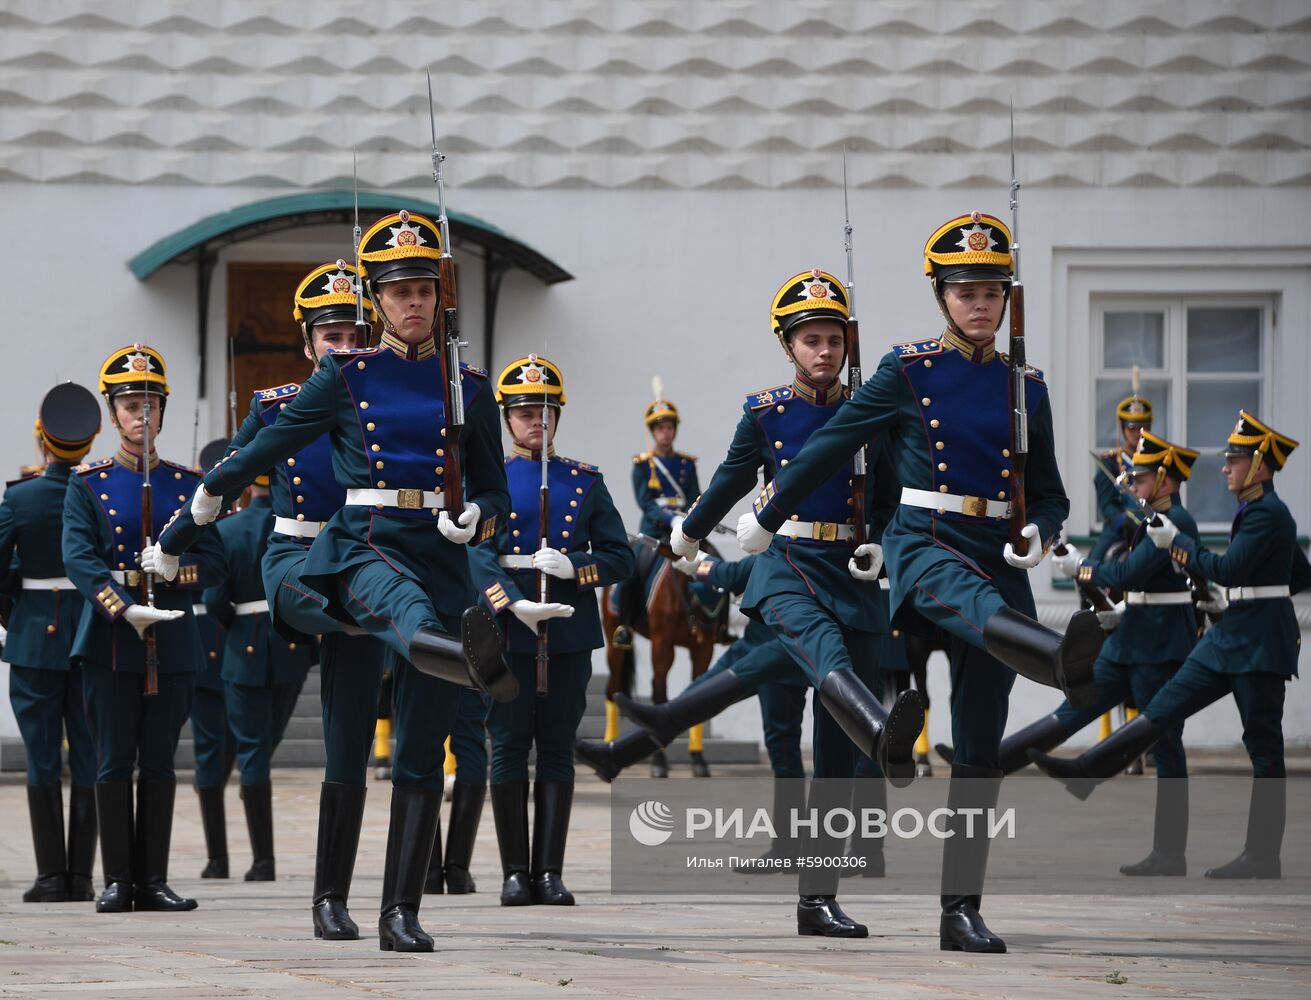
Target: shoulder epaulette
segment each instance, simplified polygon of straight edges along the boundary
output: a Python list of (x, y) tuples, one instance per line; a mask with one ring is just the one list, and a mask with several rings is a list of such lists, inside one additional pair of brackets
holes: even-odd
[[(1042, 371), (1031, 365), (1025, 364), (1025, 371), (1026, 376), (1041, 382), (1045, 381), (1044, 376)], [(1010, 361), (1008, 354), (999, 351), (997, 354), (998, 359), (1004, 363), (1009, 365)], [(1110, 454), (1114, 455), (1114, 450)]]
[(938, 338), (894, 344), (891, 349), (899, 358), (908, 359), (929, 355), (940, 354), (944, 349), (942, 343)]
[(16, 479), (8, 481), (5, 484), (7, 488), (37, 478), (38, 474), (30, 473), (25, 473)]
[(483, 378), (489, 377), (487, 369), (461, 362), (460, 366), (463, 373), (472, 374), (478, 377)]
[(161, 464), (178, 471), (185, 472), (197, 477), (203, 477), (204, 473), (199, 469), (180, 463), (173, 462), (165, 459), (160, 459)]
[(679, 458), (695, 463), (697, 460), (696, 456), (684, 453), (677, 453)]
[(255, 397), (261, 403), (284, 398), (297, 394), (302, 386), (298, 383), (290, 383), (282, 386), (256, 390)]
[(600, 470), (597, 467), (581, 461), (556, 454), (555, 459), (567, 465), (589, 473), (599, 474)]
[(791, 386), (783, 385), (747, 394), (747, 405), (752, 409), (760, 409), (774, 404), (779, 401), (792, 398), (793, 392)]
[(73, 468), (73, 472), (80, 475), (83, 475), (90, 472), (99, 471), (112, 465), (113, 459), (100, 459)]
[(633, 464), (641, 464), (647, 462), (649, 457), (649, 453), (640, 453), (634, 455), (632, 459)]

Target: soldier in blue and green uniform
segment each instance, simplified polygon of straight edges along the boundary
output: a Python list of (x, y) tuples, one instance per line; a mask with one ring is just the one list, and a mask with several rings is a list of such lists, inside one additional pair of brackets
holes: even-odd
[[(1191, 652), (1198, 636), (1196, 613), (1187, 577), (1175, 572), (1168, 554), (1153, 546), (1141, 526), (1133, 535), (1126, 558), (1105, 562), (1083, 559), (1072, 545), (1052, 560), (1057, 570), (1086, 584), (1123, 593), (1123, 605), (1101, 614), (1108, 636), (1093, 670), (1100, 698), (1096, 705), (1078, 709), (1068, 703), (1002, 741), (1001, 765), (1008, 773), (1029, 763), (1029, 749), (1046, 753), (1106, 711), (1131, 699), (1136, 705), (1145, 705), (1156, 695)], [(1142, 861), (1120, 867), (1121, 873), (1132, 876), (1185, 876), (1185, 852), (1188, 830), (1187, 767), (1180, 722), (1161, 737), (1152, 751), (1157, 774), (1154, 841), (1151, 852)], [(1188, 478), (1199, 453), (1168, 441), (1143, 428), (1126, 476), (1135, 497), (1195, 542), (1200, 538), (1196, 524), (1179, 499), (1179, 488)]]
[[(448, 439), (443, 357), (433, 337), (438, 323), (440, 236), (432, 221), (404, 211), (379, 219), (363, 236), (360, 253), (384, 329), (380, 346), (372, 349), (329, 353), (275, 421), (208, 474), (190, 509), (193, 519), (204, 524), (216, 515), (223, 495), (242, 488), (265, 469), (291, 467), (298, 451), (329, 434), (335, 478), (346, 490), (345, 505), (328, 519), (313, 542), (299, 581), (322, 597), (327, 614), (381, 639), (392, 655), (397, 742), (393, 771), (392, 817), (384, 873), (379, 946), (384, 950), (431, 951), (433, 943), (416, 919), (437, 825), (443, 778), (443, 744), (456, 710), (458, 687), (480, 687), (499, 700), (512, 700), (519, 686), (503, 660), (500, 635), (490, 614), (474, 606), (465, 546), (489, 540), (509, 510), (497, 412), (482, 371), (465, 365), (450, 373), (462, 396), (467, 419), (458, 441)], [(444, 491), (448, 451), (458, 448), (465, 496), (464, 509), (448, 512)]]
[(228, 723), (232, 731), (246, 821), (252, 849), (252, 865), (243, 878), (247, 881), (272, 881), (275, 877), (271, 772), (271, 758), (285, 731), (309, 669), (316, 658), (315, 643), (304, 636), (288, 639), (275, 629), (261, 571), (274, 521), (268, 476), (260, 476), (251, 484), (249, 501), (240, 511), (215, 522), (227, 557), (228, 573), (223, 583), (205, 591), (204, 602), (210, 616), (226, 629), (222, 668)]
[[(200, 878), (229, 878), (229, 862), (226, 833), (225, 788), (235, 762), (235, 747), (225, 705), (222, 666), (225, 629), (207, 610), (201, 594), (193, 609), (204, 652), (203, 667), (196, 673), (190, 719), (195, 765), (193, 778), (200, 806), (203, 833), (206, 843), (207, 861)], [(198, 464), (201, 469), (211, 467), (227, 453), (227, 438), (212, 440), (200, 450)]]
[(1094, 491), (1103, 528), (1089, 556), (1091, 560), (1102, 562), (1115, 542), (1128, 542), (1141, 518), (1136, 508), (1128, 507), (1117, 483), (1126, 481), (1132, 466), (1132, 460), (1143, 431), (1151, 429), (1153, 417), (1151, 402), (1138, 393), (1137, 368), (1134, 368), (1134, 393), (1117, 404), (1116, 413), (1118, 433), (1117, 447), (1099, 454), (1094, 481)]
[[(88, 452), (101, 424), (99, 405), (88, 389), (69, 381), (52, 388), (42, 401), (37, 430), (45, 461), (41, 473), (7, 484), (0, 510), (0, 566), (18, 587), (8, 619), (4, 655), (9, 665), (10, 702), (25, 746), (27, 765), (27, 799), (37, 866), (36, 882), (23, 894), (23, 902), (87, 901), (95, 898), (92, 877), (96, 839), (95, 780), (97, 759), (83, 703), (83, 668), (69, 659), (72, 643), (86, 607), (82, 596), (66, 576), (61, 549), (63, 499), (74, 464)], [(66, 737), (71, 780), (66, 847), (61, 778), (61, 744)]]
[(925, 245), (923, 263), (948, 328), (936, 338), (896, 345), (837, 415), (812, 435), (739, 522), (739, 538), (747, 552), (765, 548), (778, 531), (789, 532), (789, 517), (873, 438), (888, 446), (902, 487), (900, 502), (883, 534), (893, 623), (905, 628), (925, 619), (951, 634), (952, 724), (956, 755), (948, 801), (958, 828), (945, 840), (940, 943), (944, 950), (1005, 951), (1004, 941), (989, 931), (978, 913), (989, 840), (967, 834), (961, 808), (992, 808), (1000, 787), (999, 748), (1016, 671), (1047, 686), (1059, 686), (1080, 708), (1097, 696), (1091, 670), (1103, 638), (1095, 614), (1077, 613), (1064, 637), (1038, 623), (1026, 571), (1039, 563), (1070, 510), (1056, 464), (1050, 401), (1039, 371), (1026, 372), (1029, 447), (1026, 486), (1028, 552), (1018, 555), (1008, 541), (1012, 465), (1008, 362), (994, 348), (1009, 292), (1012, 269), (1009, 230), (996, 218), (975, 212), (938, 226)]
[(1235, 860), (1205, 873), (1209, 878), (1280, 878), (1280, 855), (1286, 819), (1286, 778), (1282, 723), (1286, 683), (1297, 674), (1300, 632), (1290, 595), (1311, 586), (1311, 565), (1297, 543), (1297, 528), (1289, 509), (1275, 491), (1273, 479), (1299, 443), (1242, 410), (1225, 446), (1222, 473), (1239, 502), (1225, 553), (1211, 553), (1173, 519), (1160, 518), (1148, 523), (1145, 534), (1183, 571), (1196, 570), (1212, 585), (1215, 604), (1224, 607), (1223, 614), (1198, 642), (1180, 668), (1142, 708), (1138, 717), (1074, 760), (1064, 760), (1034, 751), (1029, 756), (1043, 769), (1085, 799), (1094, 784), (1114, 776), (1196, 712), (1232, 693), (1243, 724), (1243, 739), (1254, 773), (1245, 847)]
[[(99, 912), (195, 909), (196, 900), (180, 898), (166, 884), (176, 785), (174, 758), (180, 731), (190, 711), (193, 681), (205, 657), (191, 608), (200, 590), (221, 580), (226, 567), (218, 538), (201, 539), (186, 559), (163, 568), (150, 559), (144, 540), (154, 538), (199, 484), (195, 471), (160, 459), (154, 449), (168, 391), (164, 360), (157, 351), (141, 344), (115, 350), (101, 368), (99, 386), (120, 439), (114, 458), (82, 467), (70, 479), (64, 501), (62, 547), (66, 572), (90, 606), (79, 625), (71, 654), (83, 667), (84, 694), (97, 752), (96, 788), (105, 888), (96, 905)], [(145, 693), (149, 647), (142, 634), (152, 632), (157, 653), (157, 693)], [(153, 521), (143, 526), (143, 481), (148, 473)], [(156, 576), (154, 606), (144, 603), (144, 572)], [(137, 774), (135, 810), (132, 778)]]
[[(597, 468), (554, 454), (553, 441), (566, 400), (560, 368), (546, 359), (531, 355), (508, 364), (497, 379), (496, 395), (514, 444), (505, 466), (511, 501), (508, 518), (498, 527), (493, 544), (470, 550), (471, 569), (488, 608), (505, 619), (507, 659), (520, 688), (515, 700), (492, 704), (486, 720), (492, 743), (491, 797), (504, 877), (501, 905), (574, 905), (574, 898), (561, 879), (574, 787), (573, 743), (585, 709), (592, 651), (603, 646), (596, 592), (633, 574), (633, 562), (624, 526)], [(536, 748), (532, 845), (529, 851), (528, 756)], [(541, 525), (542, 451), (547, 452), (548, 525)], [(545, 632), (547, 663), (538, 663), (539, 635)]]
[[(851, 458), (815, 481), (821, 487), (773, 546), (760, 546), (742, 601), (743, 611), (772, 628), (808, 684), (816, 688), (817, 733), (830, 732), (834, 722), (851, 740), (816, 740), (816, 779), (810, 789), (810, 808), (849, 807), (858, 748), (897, 783), (913, 779), (912, 748), (924, 718), (917, 694), (907, 691), (888, 712), (876, 696), (878, 644), (887, 624), (875, 581), (881, 565), (881, 551), (875, 541), (856, 546), (856, 516), (872, 525), (875, 490), (866, 490), (864, 510), (854, 510)], [(840, 413), (847, 395), (840, 378), (847, 345), (848, 300), (840, 280), (815, 268), (789, 278), (775, 294), (770, 312), (773, 331), (795, 371), (793, 383), (749, 394), (730, 449), (706, 490), (685, 518), (672, 524), (671, 546), (676, 554), (690, 558), (713, 528), (743, 495), (756, 488), (761, 469), (769, 482), (799, 454), (808, 439)], [(666, 705), (644, 707), (622, 697), (616, 699), (623, 713), (661, 738), (713, 715), (752, 691), (735, 667), (688, 689)], [(836, 901), (837, 868), (827, 868), (818, 876), (803, 872), (797, 914), (799, 933), (864, 938), (868, 930), (843, 913)], [(822, 843), (813, 850), (841, 854), (838, 845)]]

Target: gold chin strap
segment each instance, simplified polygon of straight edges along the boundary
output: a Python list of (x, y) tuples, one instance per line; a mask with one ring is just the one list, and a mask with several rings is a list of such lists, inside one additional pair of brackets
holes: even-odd
[(1158, 497), (1162, 486), (1166, 477), (1166, 471), (1163, 464), (1158, 467), (1156, 472), (1155, 481), (1150, 501), (1155, 501)]
[(1269, 446), (1269, 439), (1268, 436), (1254, 452), (1247, 476), (1245, 478), (1243, 485), (1243, 490), (1252, 485), (1254, 477), (1259, 470), (1263, 462), (1265, 452)]

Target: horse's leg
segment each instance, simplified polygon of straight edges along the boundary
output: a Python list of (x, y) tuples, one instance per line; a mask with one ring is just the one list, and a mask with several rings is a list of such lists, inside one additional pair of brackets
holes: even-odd
[(604, 593), (602, 603), (603, 632), (606, 645), (606, 659), (609, 673), (606, 688), (604, 741), (611, 742), (619, 737), (619, 711), (613, 700), (614, 695), (625, 689), (624, 664), (625, 655), (631, 655), (631, 650), (626, 651), (616, 648), (612, 639), (618, 616), (610, 612), (610, 599), (611, 587), (606, 587)]
[[(689, 729), (689, 750), (693, 777), (710, 777), (710, 771), (703, 755), (704, 733), (705, 723), (698, 723)], [(714, 646), (713, 641), (707, 636), (703, 639), (697, 639), (689, 648), (692, 664), (692, 676), (693, 680), (705, 673), (709, 666)]]

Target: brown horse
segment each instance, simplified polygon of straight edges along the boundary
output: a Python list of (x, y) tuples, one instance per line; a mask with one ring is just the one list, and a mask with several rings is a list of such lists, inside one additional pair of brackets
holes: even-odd
[[(668, 559), (658, 556), (655, 581), (645, 611), (634, 625), (634, 631), (650, 640), (653, 672), (652, 703), (661, 705), (668, 700), (667, 679), (678, 646), (687, 649), (691, 658), (693, 679), (702, 675), (709, 667), (716, 642), (720, 640), (727, 626), (728, 596), (722, 594), (712, 607), (704, 605), (692, 592), (688, 578), (673, 569)], [(619, 713), (612, 697), (620, 691), (632, 696), (635, 677), (634, 650), (615, 647), (613, 636), (619, 620), (611, 605), (611, 588), (607, 586), (602, 602), (603, 621), (609, 677), (606, 689), (606, 740), (614, 740), (619, 734)], [(689, 744), (693, 774), (699, 777), (709, 777), (709, 769), (702, 752), (703, 725), (690, 729)], [(651, 777), (668, 777), (668, 765), (664, 749), (651, 756)], [(642, 587), (642, 580), (636, 577), (626, 585)]]

